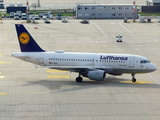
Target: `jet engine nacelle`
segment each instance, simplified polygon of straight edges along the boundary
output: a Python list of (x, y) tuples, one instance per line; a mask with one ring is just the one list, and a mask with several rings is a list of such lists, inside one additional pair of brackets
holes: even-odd
[(89, 79), (99, 81), (104, 81), (106, 77), (106, 73), (104, 71), (100, 70), (95, 70), (97, 71), (89, 71), (87, 75)]

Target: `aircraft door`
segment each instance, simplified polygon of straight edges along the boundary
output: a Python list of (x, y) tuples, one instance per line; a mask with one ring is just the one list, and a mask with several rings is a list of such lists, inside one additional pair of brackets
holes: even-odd
[(134, 60), (135, 58), (134, 57), (130, 57), (129, 60), (129, 66), (130, 68), (134, 68)]
[(39, 62), (40, 64), (44, 64), (44, 54), (42, 52), (39, 57)]

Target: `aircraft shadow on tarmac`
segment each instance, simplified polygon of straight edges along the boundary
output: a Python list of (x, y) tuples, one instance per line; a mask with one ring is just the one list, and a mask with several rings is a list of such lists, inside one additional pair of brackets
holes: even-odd
[[(139, 88), (141, 89), (146, 88), (150, 88), (160, 90), (160, 85), (154, 82), (150, 83), (141, 83), (139, 84), (137, 79), (137, 83), (135, 83), (129, 82), (132, 80), (125, 79), (109, 78), (108, 77), (105, 81), (101, 81), (101, 82), (87, 80), (87, 79), (82, 82), (83, 83), (78, 83), (74, 81), (62, 80), (64, 81), (60, 80), (56, 80), (58, 81), (54, 80), (55, 81), (50, 80), (45, 80), (33, 81), (29, 81), (28, 84), (21, 85), (24, 86), (40, 85), (44, 87), (45, 87), (49, 90), (50, 90), (54, 93), (59, 92), (63, 92), (61, 93), (65, 92), (78, 91), (86, 89), (91, 89), (103, 87), (109, 88), (114, 87), (121, 88), (119, 87), (128, 88)], [(72, 87), (62, 88), (64, 89), (60, 88), (63, 86), (70, 86)], [(127, 81), (125, 82), (120, 82), (122, 81)]]

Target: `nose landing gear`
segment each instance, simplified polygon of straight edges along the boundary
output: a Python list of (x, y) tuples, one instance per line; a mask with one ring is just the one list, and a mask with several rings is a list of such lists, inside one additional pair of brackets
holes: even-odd
[(136, 82), (135, 74), (133, 73), (131, 74), (132, 78), (132, 82)]

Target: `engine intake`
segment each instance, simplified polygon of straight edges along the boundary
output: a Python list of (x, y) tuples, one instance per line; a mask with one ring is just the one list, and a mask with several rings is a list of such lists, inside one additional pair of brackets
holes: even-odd
[(89, 71), (87, 74), (88, 78), (92, 80), (99, 81), (104, 81), (106, 77), (106, 73), (102, 70), (98, 70), (94, 71)]

